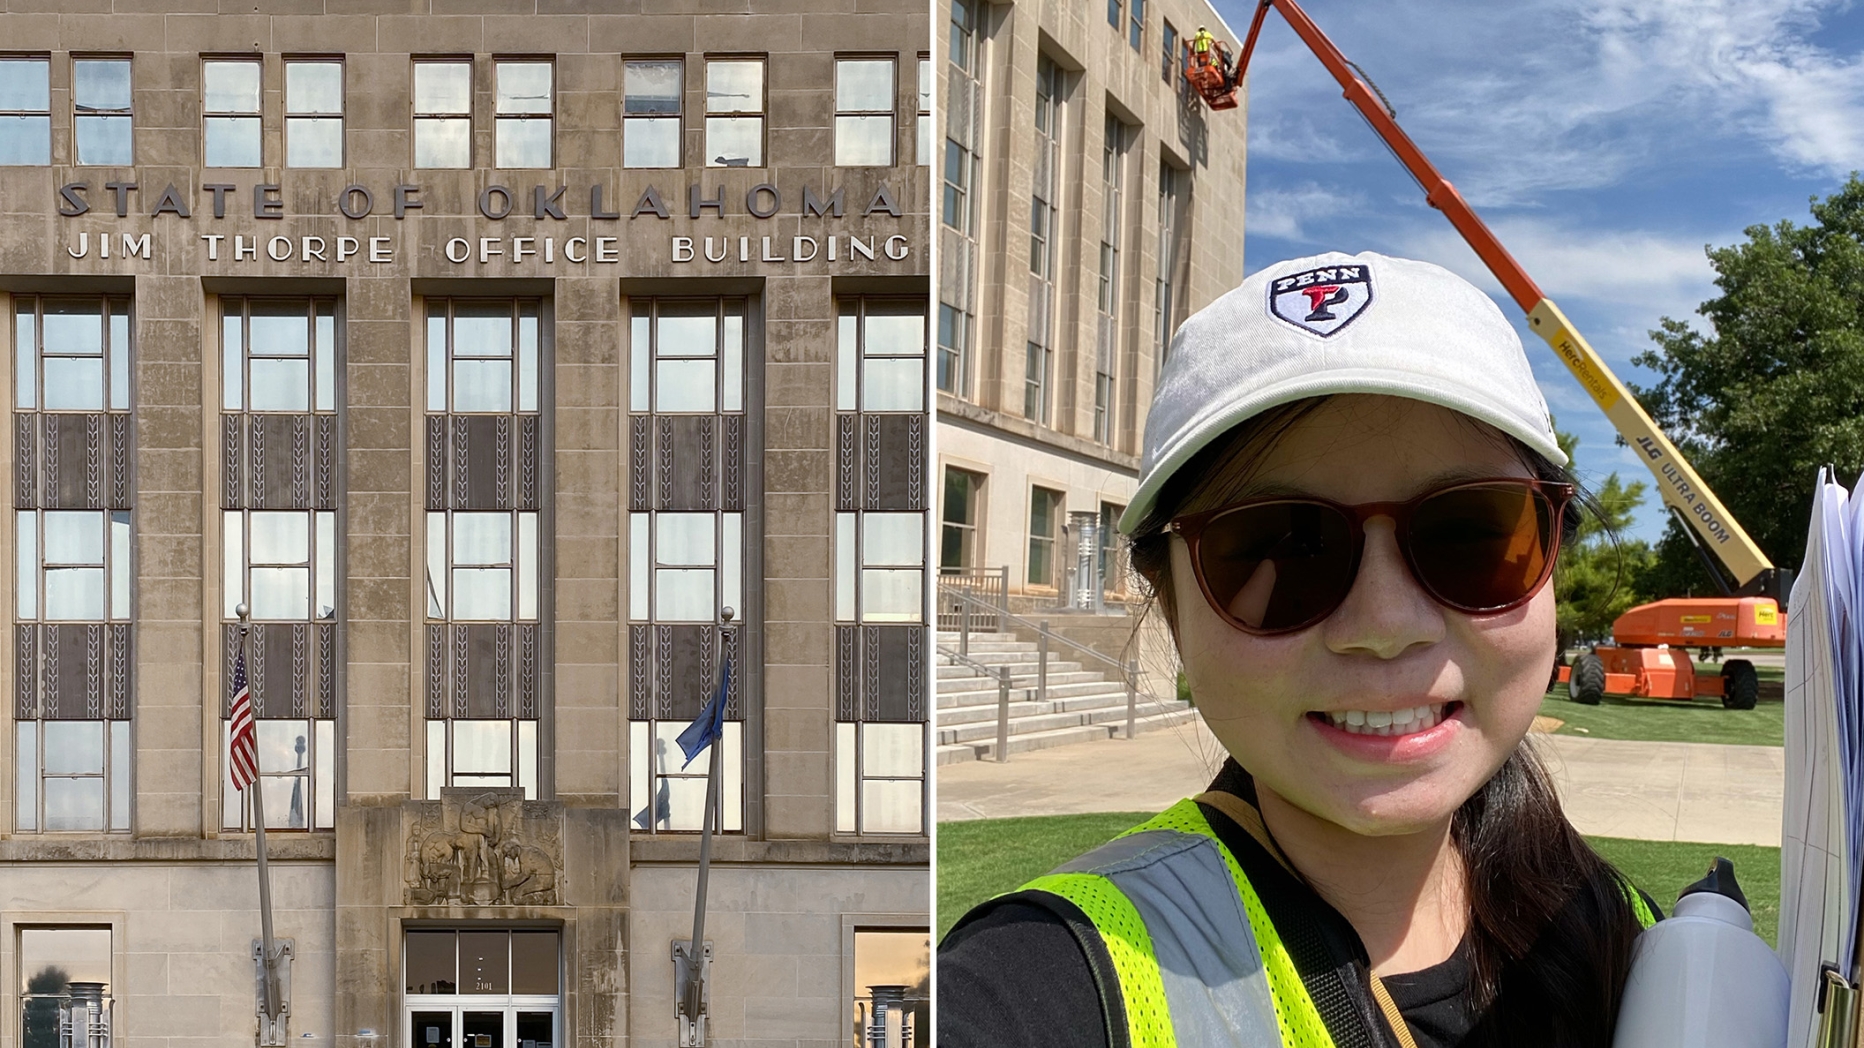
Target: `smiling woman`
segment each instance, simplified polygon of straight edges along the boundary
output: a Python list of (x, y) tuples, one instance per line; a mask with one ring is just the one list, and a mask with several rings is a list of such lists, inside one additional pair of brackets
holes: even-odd
[(1149, 584), (1169, 626), (1199, 713), (1230, 756), (1208, 791), (965, 917), (940, 948), (941, 1044), (1126, 1044), (1607, 1045), (1635, 939), (1653, 907), (1574, 833), (1526, 737), (1556, 653), (1551, 566), (1581, 513), (1543, 402), (1514, 331), (1482, 292), (1434, 265), (1373, 255), (1329, 255), (1271, 265), (1183, 325), (1163, 370), (1149, 420), (1140, 486), (1123, 518), (1135, 569)]

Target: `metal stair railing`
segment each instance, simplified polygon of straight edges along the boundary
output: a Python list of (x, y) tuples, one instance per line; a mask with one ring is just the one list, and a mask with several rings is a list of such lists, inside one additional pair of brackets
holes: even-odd
[(971, 667), (985, 677), (996, 677), (998, 682), (997, 731), (995, 762), (1003, 763), (1008, 761), (1009, 709), (1011, 682), (1011, 673), (1008, 665), (993, 668), (972, 659), (967, 655), (940, 645), (936, 645), (937, 654), (951, 659), (954, 665), (961, 664)]

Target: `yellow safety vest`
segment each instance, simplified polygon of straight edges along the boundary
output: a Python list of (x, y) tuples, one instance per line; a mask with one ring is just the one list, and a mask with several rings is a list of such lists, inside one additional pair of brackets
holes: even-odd
[[(1094, 927), (1117, 976), (1117, 988), (1102, 986), (1102, 994), (1118, 992), (1130, 1048), (1233, 1045), (1239, 1048), (1334, 1048), (1335, 1042), (1294, 961), (1236, 857), (1218, 837), (1198, 803), (1187, 799), (1095, 850), (1026, 885), (1022, 891), (1053, 894), (1074, 905)], [(1404, 1044), (1410, 1041), (1396, 1008), (1375, 981), (1374, 996)], [(1641, 926), (1650, 927), (1655, 918), (1639, 893), (1630, 891), (1630, 901)]]

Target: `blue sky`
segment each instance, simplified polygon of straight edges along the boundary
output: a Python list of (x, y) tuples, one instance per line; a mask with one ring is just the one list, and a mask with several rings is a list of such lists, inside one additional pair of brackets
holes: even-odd
[[(1623, 378), (1648, 385), (1654, 376), (1629, 364), (1663, 315), (1702, 324), (1695, 307), (1716, 293), (1703, 248), (1736, 243), (1749, 225), (1809, 221), (1808, 197), (1827, 195), (1864, 164), (1864, 9), (1833, 0), (1524, 0), (1500, 4), (1458, 0), (1303, 0), (1306, 11), (1389, 98), (1400, 123)], [(1649, 475), (1542, 341), (1528, 334), (1515, 306), (1351, 107), (1316, 59), (1272, 11), (1251, 67), (1245, 270), (1320, 250), (1372, 250), (1436, 261), (1485, 286), (1518, 326), (1559, 427), (1580, 436), (1580, 475), (1593, 483), (1612, 472), (1648, 481)], [(1652, 492), (1633, 534), (1655, 540), (1666, 517)], [(1254, 3), (1214, 0), (1235, 34), (1246, 33)]]

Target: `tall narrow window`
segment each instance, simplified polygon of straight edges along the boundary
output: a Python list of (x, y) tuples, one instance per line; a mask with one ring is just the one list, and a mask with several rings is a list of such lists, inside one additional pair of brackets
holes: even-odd
[(468, 60), (416, 60), (413, 66), (414, 125), (414, 167), (419, 168), (462, 169), (472, 167), (471, 105), (472, 101), (472, 63)]
[(837, 60), (835, 135), (835, 156), (837, 166), (888, 166), (893, 163), (895, 106), (895, 64), (893, 59), (844, 58)]
[(1117, 30), (1122, 28), (1122, 0), (1107, 0), (1107, 16), (1109, 25)]
[(962, 397), (968, 391), (970, 318), (962, 310), (942, 302), (939, 307), (937, 372), (937, 389)]
[(1157, 276), (1156, 281), (1154, 337), (1154, 370), (1161, 366), (1166, 358), (1177, 321), (1177, 304), (1176, 278), (1179, 266), (1179, 242), (1180, 184), (1183, 178), (1179, 170), (1161, 160), (1159, 175)]
[(21, 57), (0, 57), (0, 166), (42, 166), (50, 164), (50, 107), (49, 60), (45, 58)]
[(932, 115), (932, 63), (928, 58), (922, 57), (918, 61), (918, 110), (916, 130), (916, 162), (922, 166), (930, 166), (934, 161), (936, 148)]
[(1168, 84), (1173, 83), (1178, 71), (1179, 55), (1179, 40), (1177, 28), (1168, 20), (1162, 20), (1161, 43), (1161, 67), (1162, 79)]
[(495, 64), (495, 164), (496, 168), (547, 169), (553, 167), (553, 67), (550, 62), (530, 61), (500, 61)]
[(835, 559), (837, 832), (865, 834), (924, 834), (927, 731), (925, 595), (927, 533), (930, 504), (925, 464), (927, 319), (924, 299), (844, 298), (840, 304), (835, 388), (837, 468)]
[[(257, 732), (259, 768), (269, 828), (305, 830), (333, 828), (338, 607), (338, 475), (337, 405), (340, 364), (332, 299), (248, 299), (221, 299), (222, 680), (230, 682), (241, 644), (237, 606), (249, 605), (251, 626), (246, 668)], [(233, 783), (227, 747), (231, 734), (231, 688), (221, 687), (222, 827), (231, 830), (249, 829), (251, 809)]]
[(1136, 52), (1142, 52), (1143, 40), (1145, 0), (1130, 0), (1129, 6), (1128, 37), (1129, 46)]
[(945, 475), (940, 555), (940, 569), (959, 569), (979, 566), (978, 532), (985, 479), (984, 475), (953, 467), (946, 467)]
[(938, 298), (936, 386), (939, 390), (961, 398), (971, 395), (975, 317), (979, 310), (978, 274), (981, 251), (977, 238), (976, 189), (981, 186), (980, 148), (983, 141), (983, 86), (974, 73), (980, 46), (979, 5), (973, 0), (953, 0), (950, 11), (949, 65), (940, 68), (944, 76), (941, 105), (945, 132), (941, 170), (940, 220), (950, 232), (943, 235), (946, 278), (939, 281)]
[(1030, 500), (1026, 581), (1031, 585), (1046, 586), (1057, 586), (1056, 553), (1058, 535), (1063, 515), (1063, 492), (1032, 486)]
[(75, 58), (72, 64), (75, 145), (77, 164), (127, 166), (134, 164), (131, 60), (127, 58)]
[(544, 703), (543, 674), (547, 661), (541, 624), (546, 604), (540, 582), (550, 576), (542, 558), (542, 466), (546, 456), (541, 401), (540, 303), (532, 300), (429, 300), (427, 306), (426, 526), (425, 531), (427, 782), (429, 799), (448, 786), (516, 787), (538, 799), (539, 727)]
[(1109, 595), (1123, 594), (1128, 590), (1129, 564), (1126, 554), (1126, 545), (1117, 529), (1120, 518), (1124, 512), (1125, 506), (1103, 502), (1100, 508), (1099, 545), (1100, 573), (1104, 592)]
[(257, 59), (218, 59), (204, 61), (202, 65), (204, 134), (203, 138), (204, 166), (211, 168), (257, 167), (262, 166), (261, 61)]
[(959, 230), (969, 230), (971, 158), (968, 151), (956, 140), (947, 139), (945, 155), (941, 217), (945, 224)]
[(623, 116), (623, 166), (629, 168), (676, 168), (681, 166), (682, 120), (684, 90), (682, 61), (678, 59), (626, 61), (624, 71)]
[(1103, 145), (1103, 177), (1102, 230), (1099, 247), (1099, 262), (1094, 439), (1101, 443), (1112, 443), (1118, 365), (1121, 359), (1120, 274), (1128, 132), (1126, 126), (1112, 113), (1106, 115)]
[(705, 165), (709, 167), (764, 167), (764, 88), (765, 64), (762, 59), (708, 60), (706, 67)]
[[(701, 830), (709, 761), (722, 760), (717, 826), (730, 833), (744, 829), (744, 724), (749, 669), (742, 642), (747, 606), (746, 550), (747, 458), (745, 301), (733, 300), (636, 300), (630, 327), (630, 442), (633, 465), (627, 550), (629, 559), (630, 787), (635, 827), (650, 833)], [(722, 741), (686, 766), (676, 738), (716, 691), (726, 661), (733, 666)]]
[(966, 73), (972, 72), (977, 29), (977, 12), (975, 6), (978, 0), (951, 0), (948, 48), (948, 57), (951, 63)]
[(344, 68), (342, 62), (326, 60), (288, 60), (285, 64), (285, 118), (286, 166), (297, 168), (339, 168), (344, 164)]
[(112, 928), (105, 926), (27, 927), (19, 927), (21, 1048), (55, 1048), (84, 1045), (94, 1048), (110, 1048), (114, 981)]
[(1023, 414), (1039, 425), (1050, 425), (1051, 411), (1050, 383), (1056, 326), (1055, 321), (1057, 290), (1055, 273), (1057, 228), (1060, 220), (1060, 176), (1064, 81), (1065, 73), (1045, 54), (1038, 58), (1035, 116), (1034, 185), (1030, 215), (1030, 316), (1025, 361)]
[(132, 520), (129, 303), (126, 299), (15, 297), (15, 500), (13, 547), (16, 558), (15, 651), (15, 827), (22, 832), (121, 831), (130, 829), (130, 755)]

